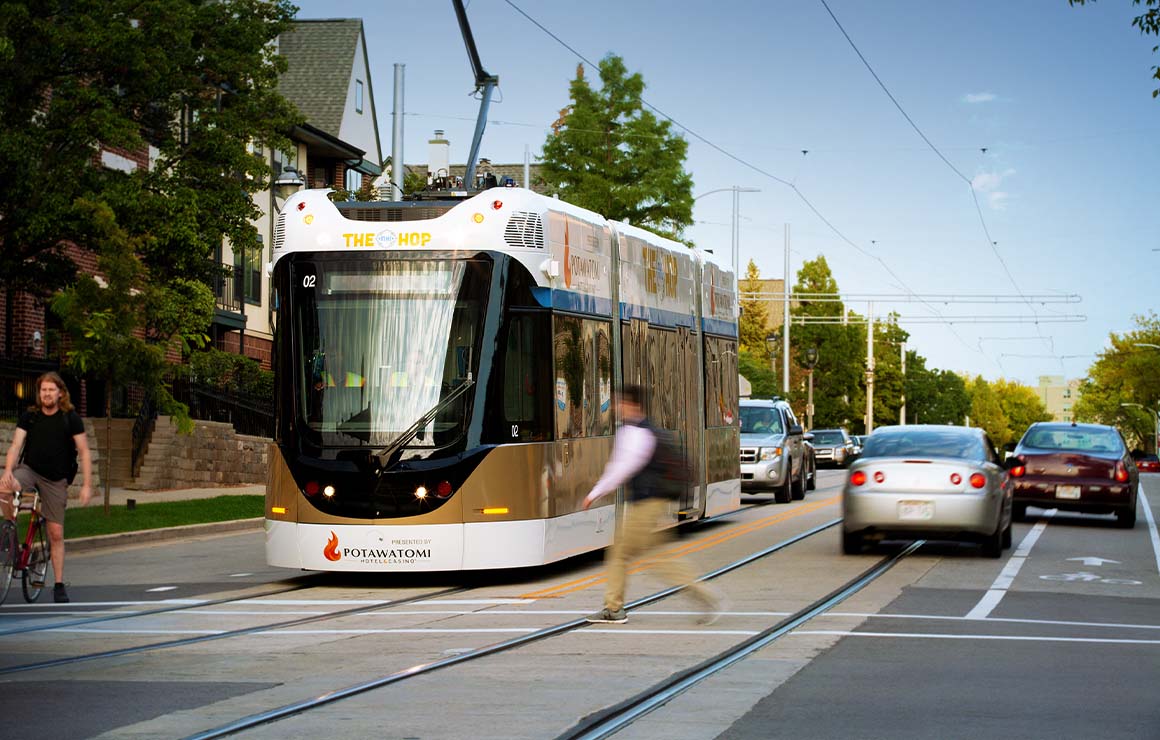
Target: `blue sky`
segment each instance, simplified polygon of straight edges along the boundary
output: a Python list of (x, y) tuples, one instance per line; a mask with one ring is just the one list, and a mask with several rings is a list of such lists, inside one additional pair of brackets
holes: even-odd
[[(1039, 375), (1083, 376), (1112, 333), (1132, 329), (1132, 316), (1160, 309), (1160, 100), (1152, 98), (1155, 37), (1144, 37), (1129, 24), (1141, 9), (1124, 0), (1070, 7), (1065, 0), (944, 2), (912, 0), (724, 0), (714, 2), (512, 0), (516, 5), (593, 63), (613, 52), (646, 81), (645, 99), (686, 131), (695, 195), (735, 185), (762, 190), (741, 195), (740, 258), (755, 260), (764, 277), (783, 277), (784, 224), (790, 224), (791, 281), (803, 262), (824, 254), (843, 294), (877, 295), (873, 313), (898, 312), (927, 366), (1036, 384)], [(425, 162), (432, 132), (442, 128), (452, 143), (452, 162), (465, 161), (478, 111), (470, 68), (450, 0), (298, 1), (300, 18), (363, 18), (384, 155), (390, 153), (394, 63), (405, 63), (405, 161)], [(494, 162), (523, 162), (525, 147), (536, 157), (567, 96), (580, 59), (502, 0), (472, 0), (466, 7), (484, 67), (500, 79), (480, 153)], [(689, 236), (700, 246), (729, 254), (732, 194), (724, 191), (698, 199)], [(901, 303), (885, 297), (912, 294), (1081, 297), (1078, 304)], [(1039, 315), (1042, 323), (919, 323), (942, 316)], [(831, 17), (826, 4), (890, 93), (938, 153), (933, 151), (885, 93)], [(1087, 321), (1049, 324), (1048, 319), (1078, 315)], [(848, 304), (866, 314), (866, 297)], [(744, 161), (730, 158), (696, 136)]]

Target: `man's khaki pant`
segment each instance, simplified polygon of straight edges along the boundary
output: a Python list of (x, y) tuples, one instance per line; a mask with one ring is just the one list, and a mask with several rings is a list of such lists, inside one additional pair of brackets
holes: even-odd
[[(650, 550), (671, 540), (671, 529), (660, 529), (659, 524), (667, 509), (668, 501), (658, 498), (651, 498), (628, 503), (621, 529), (617, 535), (608, 556), (607, 585), (604, 602), (604, 607), (614, 612), (623, 608), (627, 571), (630, 563)], [(655, 562), (650, 568), (672, 585), (688, 586), (689, 593), (712, 610), (717, 607), (717, 599), (703, 583), (695, 582), (696, 574), (683, 559), (674, 557)]]

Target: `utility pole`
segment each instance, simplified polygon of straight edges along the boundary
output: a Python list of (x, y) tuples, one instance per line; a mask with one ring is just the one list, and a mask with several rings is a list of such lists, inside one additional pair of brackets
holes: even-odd
[(901, 395), (900, 414), (900, 425), (906, 426), (906, 401), (905, 390), (906, 368), (906, 341), (901, 341), (901, 370), (903, 386)]
[(873, 304), (868, 302), (867, 331), (868, 340), (867, 349), (866, 390), (866, 413), (865, 434), (872, 434), (874, 422), (873, 413), (874, 371), (875, 366), (873, 352), (874, 327)]
[(405, 64), (394, 63), (394, 105), (392, 127), (392, 152), (391, 201), (402, 201), (404, 192), (404, 138), (404, 92)]
[(789, 398), (790, 382), (790, 257), (790, 226), (787, 222), (784, 226), (785, 231), (784, 266), (784, 279), (783, 283), (784, 301), (783, 330), (783, 390), (785, 397)]

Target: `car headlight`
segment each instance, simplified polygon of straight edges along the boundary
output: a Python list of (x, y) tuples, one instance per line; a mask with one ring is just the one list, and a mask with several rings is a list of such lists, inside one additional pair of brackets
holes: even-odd
[(767, 448), (761, 448), (758, 457), (759, 461), (769, 461), (778, 458), (782, 453), (782, 447), (769, 447)]

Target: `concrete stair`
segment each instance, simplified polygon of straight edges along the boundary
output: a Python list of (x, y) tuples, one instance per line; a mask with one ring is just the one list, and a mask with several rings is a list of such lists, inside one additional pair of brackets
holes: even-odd
[(146, 445), (143, 456), (143, 462), (136, 478), (123, 486), (135, 490), (154, 490), (167, 487), (171, 476), (173, 460), (172, 447), (178, 431), (170, 416), (158, 416), (151, 437)]

